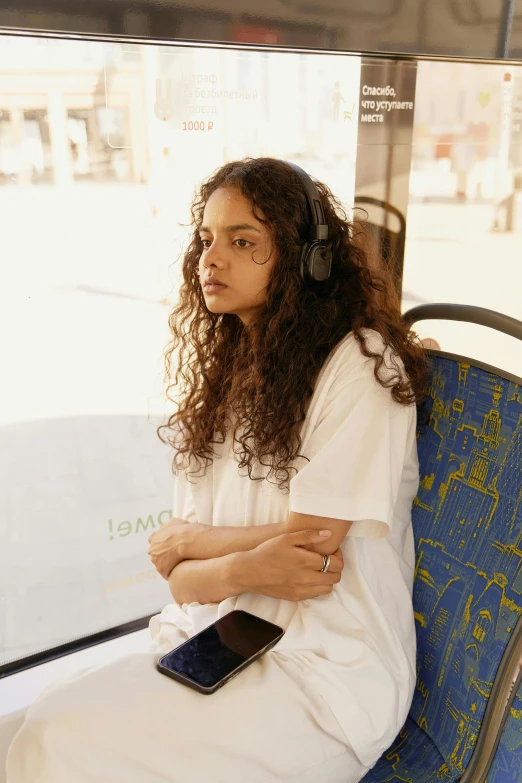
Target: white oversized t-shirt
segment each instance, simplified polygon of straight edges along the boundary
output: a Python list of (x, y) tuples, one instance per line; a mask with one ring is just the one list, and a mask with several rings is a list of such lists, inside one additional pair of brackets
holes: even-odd
[[(345, 563), (341, 580), (330, 593), (313, 599), (294, 602), (248, 593), (213, 604), (169, 605), (150, 621), (150, 629), (157, 650), (169, 650), (233, 609), (244, 609), (279, 625), (287, 632), (271, 654), (293, 657), (300, 689), (325, 698), (347, 739), (363, 765), (371, 766), (394, 739), (407, 715), (415, 683), (415, 635), (411, 597), (414, 565), (414, 545), (410, 511), (418, 486), (415, 405), (398, 405), (374, 377), (374, 360), (364, 356), (351, 332), (334, 348), (320, 372), (301, 433), (301, 453), (311, 460), (297, 459), (287, 495), (272, 481), (251, 481), (244, 470), (239, 474), (231, 437), (215, 447), (222, 458), (215, 458), (204, 477), (188, 481), (183, 473), (176, 478), (173, 516), (206, 524), (248, 526), (286, 521), (289, 511), (353, 521), (352, 525), (341, 546)], [(376, 331), (365, 330), (368, 345), (372, 351), (384, 352), (383, 340)], [(392, 366), (389, 350), (384, 353), (386, 366)]]

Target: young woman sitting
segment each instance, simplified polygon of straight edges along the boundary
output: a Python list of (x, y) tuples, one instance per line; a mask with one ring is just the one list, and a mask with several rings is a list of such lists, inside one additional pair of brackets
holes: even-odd
[[(172, 519), (150, 537), (149, 555), (168, 583), (174, 600), (151, 620), (152, 650), (77, 674), (50, 687), (31, 708), (9, 751), (7, 783), (277, 783), (356, 783), (392, 743), (407, 715), (415, 685), (415, 634), (411, 597), (415, 559), (410, 510), (417, 490), (416, 407), (426, 380), (425, 353), (402, 322), (391, 274), (368, 250), (363, 224), (351, 223), (328, 188), (281, 160), (259, 158), (226, 164), (203, 184), (192, 207), (194, 234), (184, 257), (180, 301), (169, 317), (172, 341), (166, 352), (168, 390), (176, 389), (177, 408), (159, 434), (174, 447), (175, 498)], [(211, 696), (204, 696), (160, 674), (154, 665), (159, 657), (233, 609), (244, 609), (286, 629), (277, 646)]]

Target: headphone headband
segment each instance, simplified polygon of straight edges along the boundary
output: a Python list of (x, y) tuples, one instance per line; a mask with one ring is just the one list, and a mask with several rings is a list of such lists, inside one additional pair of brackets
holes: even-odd
[(299, 166), (292, 162), (286, 161), (296, 172), (300, 176), (307, 198), (311, 223), (309, 227), (309, 239), (312, 241), (324, 241), (328, 239), (328, 230), (318, 189), (307, 173)]
[(300, 263), (300, 274), (302, 279), (320, 282), (327, 280), (331, 273), (332, 257), (331, 248), (327, 245), (328, 235), (328, 226), (326, 222), (319, 192), (316, 185), (305, 171), (295, 163), (285, 161), (299, 176), (307, 199), (309, 215), (308, 238), (302, 245)]

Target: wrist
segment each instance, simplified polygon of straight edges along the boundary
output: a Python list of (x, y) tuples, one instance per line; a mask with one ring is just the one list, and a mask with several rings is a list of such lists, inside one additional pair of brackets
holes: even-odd
[(178, 546), (179, 555), (182, 560), (199, 559), (205, 559), (202, 552), (204, 538), (212, 528), (201, 523), (196, 522), (186, 525), (183, 531), (183, 536)]
[(254, 592), (254, 586), (251, 579), (249, 578), (252, 574), (251, 562), (252, 556), (252, 550), (242, 551), (232, 553), (227, 556), (227, 567), (225, 575), (228, 588), (233, 595), (238, 595), (247, 592)]

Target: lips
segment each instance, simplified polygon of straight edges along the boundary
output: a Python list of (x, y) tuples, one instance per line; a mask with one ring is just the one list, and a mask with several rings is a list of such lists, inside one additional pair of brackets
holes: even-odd
[(226, 284), (222, 283), (222, 282), (215, 278), (207, 278), (204, 282), (204, 287), (215, 285), (219, 285), (225, 287), (226, 287)]

